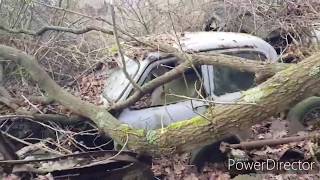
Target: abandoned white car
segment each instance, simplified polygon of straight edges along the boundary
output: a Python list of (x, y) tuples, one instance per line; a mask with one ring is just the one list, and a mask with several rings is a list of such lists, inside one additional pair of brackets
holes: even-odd
[[(204, 112), (208, 106), (208, 101), (221, 102), (231, 102), (236, 100), (241, 97), (241, 91), (247, 90), (255, 85), (254, 74), (225, 67), (217, 67), (210, 65), (202, 65), (198, 67), (191, 68), (181, 76), (155, 89), (150, 93), (146, 95), (137, 103), (120, 111), (113, 113), (119, 120), (134, 128), (141, 128), (149, 130), (165, 127), (174, 122), (190, 119)], [(276, 62), (278, 58), (276, 51), (272, 46), (260, 38), (247, 34), (227, 32), (196, 32), (192, 33), (187, 33), (179, 39), (182, 50), (189, 53), (220, 53), (260, 61)], [(162, 75), (179, 64), (178, 58), (157, 52), (150, 52), (140, 61), (126, 57), (126, 68), (132, 79), (139, 85), (143, 85), (153, 79)], [(117, 68), (110, 76), (107, 81), (103, 96), (104, 101), (108, 104), (124, 101), (133, 94), (134, 87), (125, 76), (122, 68)], [(296, 127), (305, 125), (307, 120), (311, 118), (314, 110), (320, 110), (320, 97), (311, 97), (299, 103), (289, 111), (289, 120), (295, 120), (292, 124)], [(195, 164), (200, 169), (206, 161), (224, 161), (226, 157), (222, 155), (219, 149), (220, 142), (215, 142), (192, 152), (191, 164)], [(231, 143), (240, 143), (236, 136), (230, 136), (222, 140)]]
[[(225, 102), (234, 100), (240, 97), (242, 91), (254, 86), (254, 74), (224, 67), (215, 67), (211, 65), (203, 65), (199, 67), (191, 68), (181, 76), (170, 82), (153, 90), (153, 92), (143, 97), (141, 101), (115, 114), (119, 120), (135, 128), (154, 129), (164, 127), (174, 122), (189, 119), (205, 111), (208, 104), (206, 100)], [(268, 61), (273, 62), (277, 61), (277, 54), (273, 47), (263, 40), (257, 37), (247, 34), (227, 32), (195, 32), (193, 33), (186, 33), (180, 39), (181, 48), (186, 52), (199, 53), (220, 53), (260, 61)], [(142, 85), (155, 78), (169, 71), (179, 63), (175, 57), (170, 56), (157, 52), (151, 52), (141, 61), (134, 60), (126, 57), (126, 68), (131, 77), (138, 85)], [(107, 81), (103, 96), (105, 103), (113, 103), (126, 100), (133, 92), (134, 87), (125, 76), (122, 69), (118, 67), (110, 76)]]

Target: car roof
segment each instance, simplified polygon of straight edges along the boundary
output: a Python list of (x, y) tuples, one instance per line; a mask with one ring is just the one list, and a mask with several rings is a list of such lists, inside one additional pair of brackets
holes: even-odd
[[(212, 32), (187, 32), (181, 33), (176, 36), (172, 34), (162, 34), (150, 36), (142, 37), (144, 40), (149, 41), (155, 42), (160, 44), (165, 43), (170, 45), (178, 50), (182, 48), (183, 51), (190, 52), (201, 52), (205, 51), (226, 50), (252, 50), (256, 51), (261, 52), (266, 56), (266, 58), (272, 62), (278, 61), (278, 56), (274, 48), (268, 43), (262, 39), (258, 37), (248, 34), (243, 33), (227, 32)], [(140, 61), (140, 68), (143, 69), (153, 62), (164, 58), (168, 57), (168, 54), (160, 52), (156, 52), (149, 47), (141, 46), (128, 42), (128, 49), (125, 49), (126, 54), (130, 59), (134, 59)], [(179, 42), (176, 40), (178, 35)]]
[[(180, 42), (177, 42), (177, 38), (170, 34), (163, 34), (155, 36), (151, 36), (147, 37), (148, 41), (158, 42), (159, 43), (164, 42), (170, 45), (178, 50), (181, 49), (187, 52), (199, 52), (221, 50), (252, 50), (262, 52), (271, 62), (275, 62), (278, 58), (278, 56), (274, 48), (268, 43), (262, 39), (258, 37), (248, 34), (243, 33), (225, 32), (186, 32), (178, 35)], [(144, 47), (140, 49), (135, 47), (137, 49), (132, 49), (129, 51), (127, 51), (129, 56), (133, 59), (138, 59), (132, 57), (137, 57), (137, 52), (143, 52), (145, 55), (138, 55), (138, 57), (143, 57), (139, 59), (142, 66), (143, 67), (154, 61), (164, 58), (166, 58), (169, 54), (159, 52), (155, 52), (150, 49), (148, 50)], [(130, 54), (130, 52), (134, 52), (134, 55)], [(130, 46), (131, 49), (134, 46)]]
[[(188, 32), (183, 34), (180, 39), (180, 43), (183, 50), (189, 52), (198, 52), (212, 50), (235, 49), (244, 49), (242, 48), (253, 49), (262, 52), (266, 55), (268, 59), (273, 60), (277, 59), (277, 56), (276, 52), (272, 46), (260, 38), (249, 34), (229, 32)], [(178, 48), (177, 46), (176, 44), (176, 48)]]
[[(165, 43), (179, 50), (181, 49), (187, 52), (197, 52), (215, 50), (242, 50), (242, 49), (258, 51), (263, 53), (269, 60), (274, 61), (278, 59), (278, 55), (272, 46), (262, 39), (258, 37), (249, 34), (230, 32), (186, 32), (178, 34), (179, 42), (176, 36), (169, 33), (143, 37), (140, 38), (150, 42), (160, 43)], [(125, 54), (132, 59), (135, 59), (140, 61), (154, 61), (154, 59), (160, 59), (166, 56), (164, 53), (156, 52), (152, 48), (140, 45), (135, 42), (125, 42), (124, 45)]]

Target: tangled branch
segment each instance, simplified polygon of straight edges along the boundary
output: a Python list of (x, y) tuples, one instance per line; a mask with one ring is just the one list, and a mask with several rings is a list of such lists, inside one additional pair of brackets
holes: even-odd
[(35, 36), (40, 36), (44, 34), (45, 32), (49, 31), (66, 32), (76, 34), (83, 34), (92, 31), (98, 31), (106, 34), (113, 35), (113, 32), (107, 29), (101, 27), (95, 26), (87, 26), (80, 29), (71, 28), (58, 26), (45, 26), (41, 28), (41, 29), (37, 31), (33, 31), (24, 29), (14, 29), (8, 28), (2, 25), (0, 25), (0, 29), (10, 33), (17, 34), (21, 34), (19, 33)]

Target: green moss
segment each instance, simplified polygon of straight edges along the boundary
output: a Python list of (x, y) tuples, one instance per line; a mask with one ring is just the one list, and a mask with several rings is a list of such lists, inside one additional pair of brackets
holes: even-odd
[(117, 45), (113, 45), (109, 50), (111, 54), (112, 55), (113, 55), (117, 54), (119, 49), (118, 49)]
[(312, 68), (309, 73), (309, 77), (310, 76), (320, 77), (320, 66), (316, 66), (312, 67)]
[(156, 130), (152, 130), (148, 131), (146, 135), (146, 139), (148, 143), (148, 144), (155, 145), (157, 144), (157, 140), (159, 137), (159, 135)]
[(165, 129), (169, 130), (177, 130), (187, 126), (204, 126), (209, 124), (211, 122), (206, 119), (200, 116), (198, 116), (191, 119), (177, 122), (176, 122), (170, 125)]
[(258, 102), (263, 98), (269, 95), (274, 92), (275, 88), (279, 85), (278, 84), (274, 84), (264, 88), (256, 87), (248, 90), (244, 92), (243, 93), (244, 97), (243, 98), (244, 101), (248, 103), (254, 103)]
[(119, 127), (119, 130), (125, 133), (126, 134), (131, 134), (141, 137), (145, 136), (145, 130), (143, 129), (134, 129), (129, 126), (130, 125), (125, 124), (121, 124)]

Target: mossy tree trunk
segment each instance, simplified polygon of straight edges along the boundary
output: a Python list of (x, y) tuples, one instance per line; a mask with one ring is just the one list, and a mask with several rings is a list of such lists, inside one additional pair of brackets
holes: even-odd
[[(187, 120), (175, 123), (165, 128), (148, 131), (141, 129), (133, 129), (125, 124), (122, 124), (105, 109), (83, 101), (69, 93), (56, 84), (44, 70), (40, 66), (34, 58), (16, 49), (6, 46), (0, 45), (0, 57), (5, 59), (14, 61), (27, 70), (42, 89), (46, 91), (47, 95), (71, 110), (75, 113), (90, 118), (104, 132), (110, 136), (120, 144), (125, 144), (129, 149), (154, 155), (161, 154), (175, 153), (189, 151), (193, 149), (210, 143), (217, 140), (230, 133), (240, 131), (247, 131), (249, 127), (274, 115), (284, 110), (293, 104), (309, 96), (316, 94), (320, 88), (320, 52), (306, 59), (297, 65), (293, 65), (286, 69), (281, 71), (263, 83), (256, 87), (244, 92), (239, 102), (245, 102), (249, 104), (235, 105), (217, 105), (210, 107), (204, 115)], [(257, 103), (251, 106), (250, 103)]]

